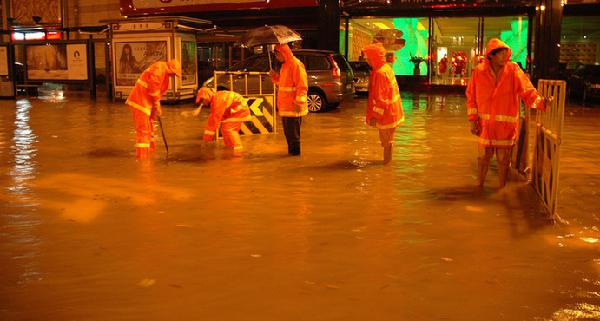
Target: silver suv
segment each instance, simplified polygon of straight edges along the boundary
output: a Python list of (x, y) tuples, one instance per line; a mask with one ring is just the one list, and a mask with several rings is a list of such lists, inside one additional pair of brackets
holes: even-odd
[[(295, 56), (304, 63), (307, 71), (308, 81), (308, 107), (310, 112), (318, 112), (337, 107), (343, 99), (354, 96), (353, 70), (343, 56), (332, 51), (305, 49), (292, 50)], [(260, 93), (272, 94), (273, 85), (270, 77), (264, 74), (252, 74), (258, 72), (269, 72), (268, 58), (266, 53), (249, 57), (228, 69), (231, 73), (218, 76), (217, 87), (221, 89), (227, 89), (242, 93), (246, 92), (251, 95)], [(202, 86), (214, 87), (214, 77), (210, 77)], [(274, 70), (279, 70), (281, 64), (271, 55)]]

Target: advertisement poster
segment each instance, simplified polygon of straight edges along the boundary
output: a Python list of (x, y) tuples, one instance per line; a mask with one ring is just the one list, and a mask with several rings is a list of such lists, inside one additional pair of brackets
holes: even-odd
[(67, 55), (68, 77), (69, 80), (84, 80), (88, 79), (87, 64), (87, 48), (86, 44), (67, 44)]
[(189, 41), (181, 41), (182, 51), (181, 55), (182, 77), (182, 85), (191, 85), (195, 84), (196, 74), (197, 69), (196, 64), (196, 43)]
[(258, 0), (131, 0), (136, 9), (153, 8), (176, 7), (180, 6), (201, 5), (231, 3), (248, 3), (265, 2)]
[(0, 46), (0, 76), (5, 76), (9, 75), (8, 62), (8, 58), (7, 47), (5, 46)]
[(153, 63), (157, 61), (166, 61), (167, 55), (167, 41), (149, 41), (145, 42), (124, 42), (115, 44), (115, 64), (116, 86), (134, 86), (137, 79), (144, 70)]
[(26, 46), (27, 78), (31, 80), (84, 80), (88, 79), (87, 68), (87, 53), (86, 44), (49, 44), (45, 45), (30, 45)]
[(26, 46), (27, 66), (27, 78), (34, 80), (68, 80), (68, 68), (66, 54), (66, 44), (49, 44), (47, 45), (32, 45)]

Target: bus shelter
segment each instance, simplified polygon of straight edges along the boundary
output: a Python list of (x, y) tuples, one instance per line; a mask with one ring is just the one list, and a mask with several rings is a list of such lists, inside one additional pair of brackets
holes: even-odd
[(214, 25), (207, 20), (176, 16), (178, 17), (146, 17), (104, 21), (109, 25), (110, 53), (112, 63), (111, 70), (111, 77), (113, 98), (117, 100), (125, 100), (134, 86), (137, 79), (146, 68), (156, 61), (167, 61), (171, 59), (176, 59), (180, 61), (182, 66), (182, 78), (176, 77), (172, 79), (164, 99), (168, 102), (174, 102), (193, 98), (198, 87), (197, 53), (196, 38), (197, 34), (214, 30)]

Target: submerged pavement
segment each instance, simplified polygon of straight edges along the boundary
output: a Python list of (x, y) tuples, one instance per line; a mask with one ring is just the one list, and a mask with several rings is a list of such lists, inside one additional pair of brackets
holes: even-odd
[(33, 100), (0, 101), (0, 320), (412, 320), (600, 320), (599, 186), (600, 182), (599, 109), (567, 108), (559, 181), (559, 215), (570, 224), (553, 224), (546, 218), (531, 187), (519, 180), (499, 192), (495, 167), (490, 171), (485, 190), (476, 190), (476, 140), (469, 132), (463, 96), (402, 94), (407, 122), (396, 132), (393, 164), (384, 167), (377, 132), (363, 125), (365, 97), (346, 101), (338, 110), (305, 116), (302, 127), (302, 157), (287, 157), (284, 134), (244, 137), (244, 157), (234, 158), (220, 146), (200, 142), (208, 110), (198, 119), (182, 117), (181, 112), (192, 110), (192, 105), (166, 106), (162, 120), (169, 145), (168, 158), (160, 142), (154, 159), (146, 163), (135, 162), (133, 124), (129, 111), (122, 104), (76, 97), (63, 101)]

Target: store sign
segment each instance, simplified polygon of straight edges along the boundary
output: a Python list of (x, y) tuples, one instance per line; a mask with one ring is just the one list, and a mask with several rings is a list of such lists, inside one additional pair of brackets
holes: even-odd
[(425, 7), (441, 8), (462, 7), (493, 6), (513, 6), (517, 5), (522, 6), (534, 5), (536, 1), (532, 0), (519, 1), (517, 0), (501, 0), (503, 1), (495, 0), (347, 0), (343, 2), (345, 7), (355, 7), (379, 5), (382, 6), (405, 7), (414, 7), (418, 8)]
[(220, 4), (251, 3), (264, 3), (269, 1), (263, 0), (199, 0), (132, 0), (134, 7), (138, 9), (146, 9), (168, 7), (192, 6), (201, 5), (216, 5)]

